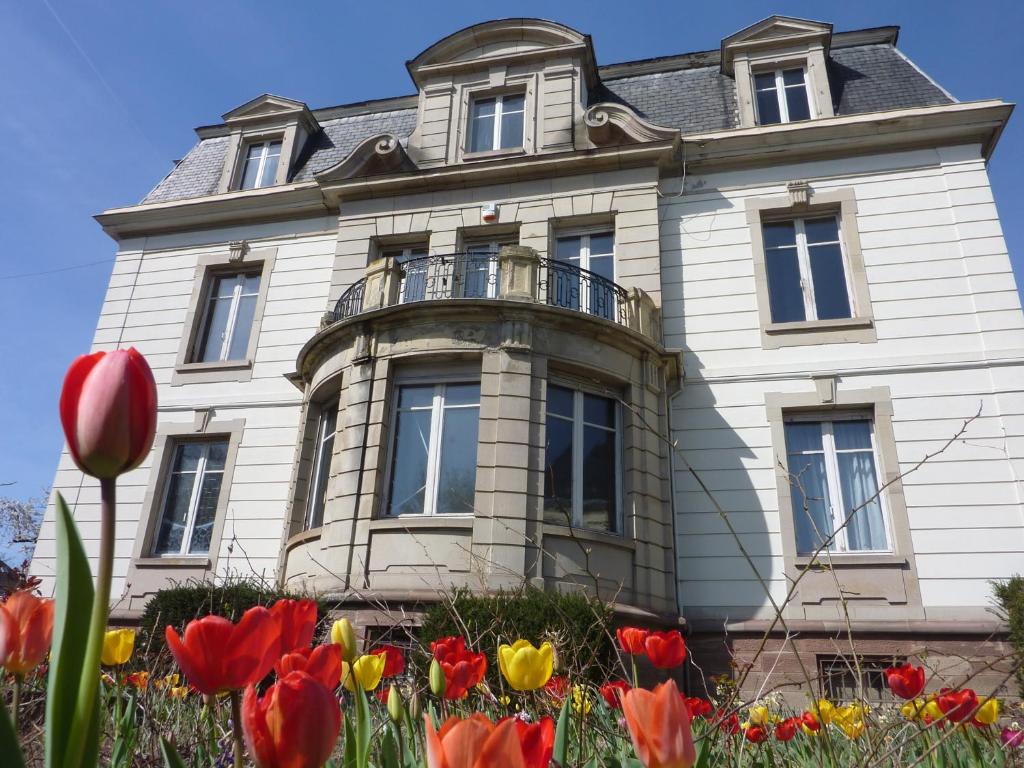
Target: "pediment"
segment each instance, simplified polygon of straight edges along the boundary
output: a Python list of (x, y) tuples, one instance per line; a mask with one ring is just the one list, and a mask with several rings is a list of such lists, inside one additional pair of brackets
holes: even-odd
[(314, 126), (316, 122), (305, 103), (270, 94), (263, 94), (222, 115), (226, 124), (253, 123), (265, 121), (274, 121), (293, 117), (304, 120)]
[(341, 182), (350, 179), (416, 170), (416, 165), (406, 152), (399, 139), (389, 132), (367, 138), (353, 149), (348, 156), (336, 164), (316, 174), (315, 178), (319, 184)]
[(793, 43), (820, 40), (827, 54), (832, 32), (832, 25), (828, 23), (786, 16), (774, 15), (747, 27), (723, 39), (721, 45), (722, 70), (731, 73), (733, 59), (737, 51), (763, 48), (782, 47)]
[(578, 47), (594, 60), (589, 36), (562, 24), (543, 19), (525, 18), (513, 18), (485, 22), (462, 29), (433, 44), (407, 63), (407, 67), (414, 81), (420, 85), (422, 71), (436, 72), (451, 67), (463, 67), (468, 63), (479, 62), (483, 65), (516, 56), (540, 53), (551, 48), (563, 51), (567, 48)]

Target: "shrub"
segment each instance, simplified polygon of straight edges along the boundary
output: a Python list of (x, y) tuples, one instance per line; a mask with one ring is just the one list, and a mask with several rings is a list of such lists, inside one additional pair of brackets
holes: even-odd
[[(140, 647), (162, 648), (164, 628), (169, 625), (174, 627), (180, 632), (189, 621), (210, 614), (221, 616), (236, 622), (247, 609), (259, 605), (268, 606), (281, 598), (298, 598), (306, 596), (284, 592), (259, 580), (233, 578), (219, 582), (191, 580), (158, 591), (147, 604), (140, 621)], [(322, 623), (333, 604), (318, 599), (318, 617)], [(324, 627), (320, 626), (318, 635), (323, 633)]]
[(1003, 615), (1009, 626), (1009, 639), (1017, 655), (1018, 668), (1016, 673), (1019, 687), (1022, 695), (1024, 695), (1024, 652), (1024, 577), (1017, 575), (1004, 582), (997, 582), (993, 584), (996, 597), (1000, 605)]
[(617, 663), (612, 637), (612, 610), (607, 604), (579, 593), (564, 594), (526, 587), (514, 592), (503, 591), (488, 595), (476, 595), (465, 589), (457, 590), (449, 600), (432, 605), (426, 611), (420, 637), (428, 648), (431, 641), (450, 635), (464, 635), (475, 650), (486, 653), (488, 660), (488, 677), (494, 682), (499, 674), (496, 653), (497, 645), (525, 638), (536, 644), (549, 640), (557, 651), (556, 674), (582, 676), (596, 682), (603, 682)]

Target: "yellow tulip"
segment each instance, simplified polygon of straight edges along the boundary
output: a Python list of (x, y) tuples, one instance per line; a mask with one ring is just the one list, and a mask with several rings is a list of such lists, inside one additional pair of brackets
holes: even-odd
[(521, 691), (535, 690), (544, 686), (551, 677), (553, 670), (553, 649), (550, 643), (544, 642), (539, 649), (533, 646), (528, 640), (518, 639), (513, 645), (501, 644), (498, 649), (498, 659), (501, 672), (513, 689)]
[(857, 738), (863, 733), (865, 726), (864, 720), (870, 709), (864, 703), (852, 703), (833, 709), (831, 716), (831, 722), (838, 726), (847, 737), (851, 739)]
[(749, 708), (749, 722), (754, 725), (765, 727), (769, 726), (773, 723), (778, 721), (778, 717), (771, 715), (767, 707), (763, 705), (756, 705)]
[(575, 713), (587, 715), (591, 712), (592, 706), (591, 698), (583, 687), (575, 684), (572, 688), (572, 706)]
[(116, 666), (126, 663), (131, 657), (134, 647), (136, 632), (131, 629), (117, 629), (106, 631), (103, 642), (101, 660), (103, 665)]
[(354, 629), (348, 618), (343, 618), (334, 622), (331, 629), (330, 636), (331, 642), (342, 646), (342, 655), (345, 662), (353, 663), (356, 657), (356, 638)]
[(826, 699), (819, 699), (816, 706), (816, 713), (820, 722), (824, 725), (831, 723), (835, 707)]
[(975, 713), (974, 718), (977, 722), (983, 725), (991, 725), (997, 722), (1001, 709), (1000, 700), (993, 698), (986, 698)]
[(380, 683), (386, 662), (386, 656), (382, 654), (369, 654), (358, 657), (352, 665), (347, 662), (342, 663), (342, 677), (345, 687), (354, 693), (356, 681), (364, 691), (373, 691)]
[(926, 703), (924, 699), (914, 699), (907, 702), (901, 706), (900, 711), (904, 718), (910, 721), (918, 719), (923, 715)]
[(923, 709), (922, 717), (928, 717), (932, 723), (933, 722), (943, 719), (945, 715), (939, 707), (934, 696), (928, 700)]

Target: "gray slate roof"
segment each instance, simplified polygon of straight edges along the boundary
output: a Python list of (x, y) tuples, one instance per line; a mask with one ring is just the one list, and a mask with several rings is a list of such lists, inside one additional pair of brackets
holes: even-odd
[[(735, 83), (714, 65), (609, 79), (590, 94), (591, 104), (609, 100), (628, 105), (654, 124), (680, 129), (685, 134), (728, 129), (738, 126)], [(893, 47), (884, 43), (832, 49), (829, 67), (830, 84), (837, 116), (951, 103), (951, 99)], [(387, 132), (405, 140), (415, 128), (416, 109), (402, 109), (321, 120), (322, 132), (313, 138), (296, 164), (293, 181), (305, 181), (344, 158), (364, 139)], [(163, 202), (214, 194), (219, 181), (229, 140), (226, 136), (202, 139), (141, 202), (148, 203)]]

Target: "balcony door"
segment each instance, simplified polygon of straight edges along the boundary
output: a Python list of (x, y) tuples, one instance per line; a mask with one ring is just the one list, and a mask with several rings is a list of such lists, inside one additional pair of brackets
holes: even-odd
[(428, 249), (426, 245), (420, 245), (394, 249), (383, 252), (383, 257), (393, 257), (399, 265), (403, 265), (403, 275), (400, 290), (400, 303), (425, 300), (426, 296), (427, 272), (428, 263), (425, 258), (428, 254)]
[(614, 233), (609, 230), (562, 234), (555, 239), (555, 266), (548, 282), (549, 290), (555, 294), (549, 297), (550, 304), (584, 312), (611, 320), (615, 320), (616, 298), (614, 287)]
[(496, 298), (499, 291), (500, 275), (498, 253), (503, 246), (518, 244), (514, 239), (507, 238), (488, 241), (474, 241), (465, 245), (466, 256), (461, 269), (462, 297), (467, 298)]

